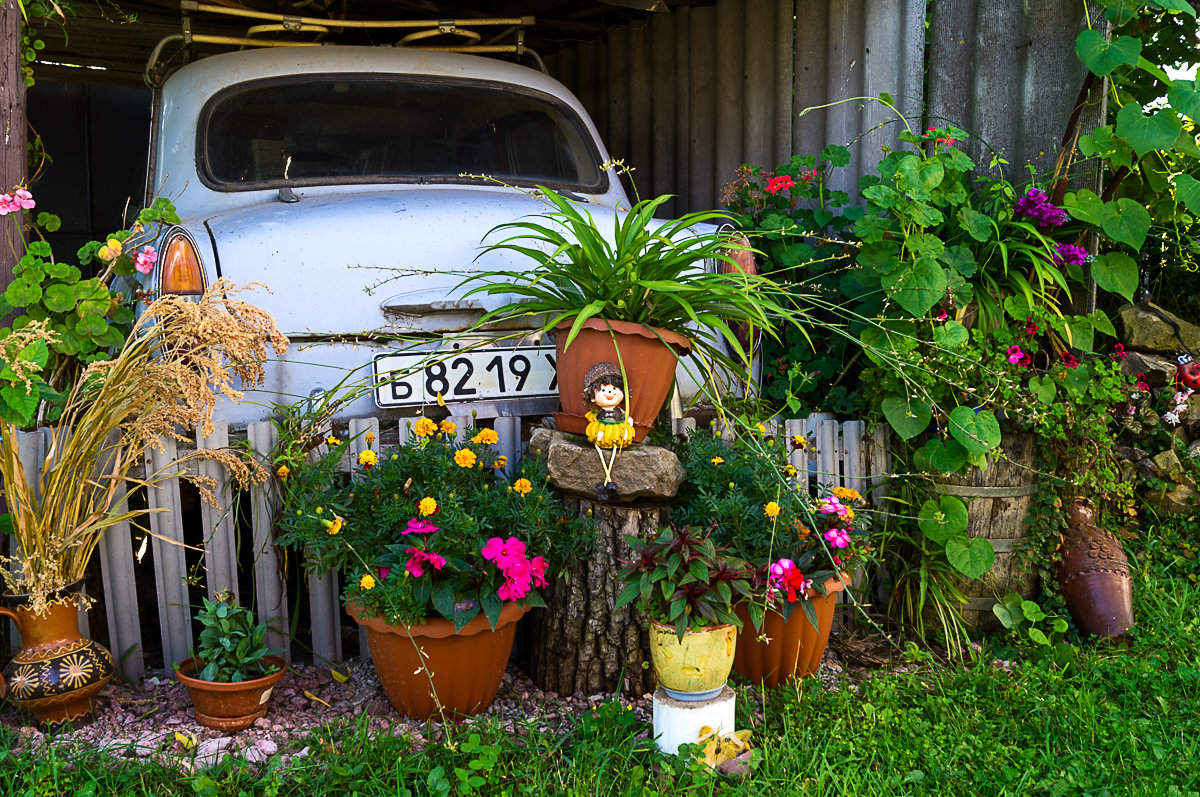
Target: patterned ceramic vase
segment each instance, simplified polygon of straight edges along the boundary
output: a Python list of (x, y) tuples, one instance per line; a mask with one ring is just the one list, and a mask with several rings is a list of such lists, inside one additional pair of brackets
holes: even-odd
[(1062, 552), (1062, 560), (1057, 573), (1061, 593), (1076, 624), (1083, 633), (1103, 638), (1124, 636), (1134, 624), (1132, 608), (1132, 584), (1127, 557), (1119, 540), (1110, 532), (1094, 525), (1094, 510), (1090, 502), (1080, 501), (1071, 506)]
[[(5, 684), (0, 686), (0, 694), (6, 687), (8, 698), (18, 706), (30, 712), (44, 725), (55, 726), (70, 722), (77, 724), (90, 720), (93, 698), (110, 680), (114, 671), (111, 655), (106, 648), (80, 634), (76, 598), (51, 604), (46, 615), (37, 615), (26, 607), (0, 608), (0, 614), (8, 617), (16, 623), (23, 645), (3, 672)], [(11, 602), (15, 596), (4, 596)]]

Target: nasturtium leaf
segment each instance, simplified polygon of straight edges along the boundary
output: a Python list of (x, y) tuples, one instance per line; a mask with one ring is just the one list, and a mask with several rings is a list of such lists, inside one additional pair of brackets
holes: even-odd
[(1105, 203), (1101, 219), (1101, 225), (1105, 233), (1112, 239), (1125, 244), (1139, 251), (1149, 230), (1151, 222), (1149, 213), (1144, 206), (1129, 198), (1123, 197), (1115, 201)]
[(907, 399), (901, 396), (888, 396), (882, 400), (881, 405), (882, 412), (894, 430), (905, 440), (911, 439), (926, 429), (929, 425), (932, 415), (931, 411), (927, 405), (918, 399)]
[(37, 217), (36, 222), (38, 226), (43, 228), (48, 232), (57, 232), (61, 226), (61, 219), (57, 216), (53, 214), (44, 212), (40, 212)]
[(969, 538), (965, 536), (958, 536), (946, 542), (946, 559), (952, 566), (969, 579), (979, 578), (990, 570), (994, 563), (995, 553), (989, 541), (983, 538)]
[(63, 280), (68, 283), (73, 283), (78, 281), (79, 272), (77, 268), (68, 264), (59, 262), (46, 263), (45, 269), (45, 273), (49, 276), (55, 279)]
[(1053, 378), (1049, 376), (1041, 377), (1035, 376), (1030, 378), (1029, 383), (1030, 388), (1039, 401), (1044, 404), (1051, 405), (1054, 403), (1057, 391), (1057, 386)]
[(958, 218), (961, 225), (975, 241), (986, 242), (992, 237), (993, 229), (990, 217), (971, 208), (963, 207), (958, 211)]
[(1104, 77), (1121, 65), (1134, 66), (1141, 51), (1141, 40), (1128, 36), (1118, 36), (1110, 42), (1102, 32), (1090, 28), (1081, 32), (1076, 40), (1076, 52), (1080, 60), (1098, 77)]
[(1076, 192), (1069, 192), (1064, 196), (1063, 207), (1072, 216), (1078, 220), (1088, 223), (1100, 224), (1104, 214), (1104, 201), (1092, 191), (1086, 189), (1082, 189)]
[(941, 184), (945, 176), (945, 170), (940, 161), (933, 159), (923, 159), (915, 155), (910, 154), (901, 158), (896, 167), (897, 187), (913, 199), (922, 200), (928, 199), (932, 190)]
[(52, 347), (56, 352), (67, 355), (77, 355), (80, 351), (80, 340), (75, 331), (63, 324), (56, 324), (53, 328), (59, 339)]
[(937, 346), (947, 349), (957, 349), (967, 343), (969, 334), (966, 328), (956, 320), (949, 320), (933, 329), (933, 341)]
[(975, 410), (966, 406), (958, 406), (949, 415), (949, 432), (967, 451), (975, 453), (985, 453), (999, 445), (1001, 438), (999, 423), (990, 410)]
[(913, 317), (924, 317), (944, 295), (947, 287), (947, 278), (944, 270), (937, 260), (930, 257), (920, 257), (915, 260), (903, 263), (896, 269), (882, 278), (881, 285), (891, 298)]
[(1127, 140), (1135, 152), (1140, 156), (1157, 149), (1170, 149), (1181, 131), (1181, 125), (1177, 113), (1172, 109), (1159, 109), (1147, 117), (1137, 102), (1129, 101), (1117, 112), (1116, 133)]
[(1200, 120), (1200, 91), (1195, 80), (1177, 80), (1169, 90), (1167, 94), (1171, 107), (1194, 122)]
[(1095, 258), (1091, 266), (1091, 273), (1098, 286), (1106, 291), (1120, 295), (1132, 302), (1138, 286), (1138, 268), (1135, 259), (1122, 252), (1109, 252)]
[(120, 330), (110, 324), (106, 326), (103, 332), (97, 335), (93, 335), (92, 339), (100, 349), (109, 349), (118, 347), (124, 342), (125, 337)]
[(1046, 614), (1036, 602), (1026, 600), (1021, 603), (1022, 612), (1028, 621), (1035, 622), (1045, 619)]
[(937, 543), (943, 544), (953, 536), (961, 534), (966, 530), (968, 522), (968, 511), (965, 503), (957, 496), (943, 495), (938, 498), (925, 501), (918, 513), (918, 526), (926, 537)]
[(954, 439), (936, 439), (929, 441), (923, 450), (930, 466), (939, 472), (947, 474), (958, 472), (969, 460), (967, 449)]
[(46, 288), (43, 298), (43, 303), (47, 309), (57, 313), (65, 313), (74, 310), (76, 306), (75, 294), (71, 286), (63, 284), (53, 284)]
[(961, 150), (955, 147), (948, 147), (940, 153), (937, 157), (943, 164), (946, 171), (961, 173), (967, 172), (974, 168), (975, 162)]
[(1200, 215), (1200, 181), (1188, 174), (1180, 174), (1175, 177), (1175, 191), (1176, 199), (1183, 204), (1193, 214)]
[(103, 334), (108, 327), (107, 321), (102, 316), (92, 315), (82, 316), (77, 325), (77, 329), (82, 332), (95, 339), (95, 337)]

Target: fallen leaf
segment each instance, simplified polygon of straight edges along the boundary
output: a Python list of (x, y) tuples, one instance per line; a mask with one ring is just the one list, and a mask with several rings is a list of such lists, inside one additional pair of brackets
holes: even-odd
[(342, 664), (330, 666), (330, 673), (334, 680), (340, 683), (345, 683), (350, 679), (351, 671), (348, 665)]
[(303, 693), (305, 697), (306, 697), (313, 701), (321, 703), (327, 707), (331, 707), (330, 704), (309, 691), (305, 690)]

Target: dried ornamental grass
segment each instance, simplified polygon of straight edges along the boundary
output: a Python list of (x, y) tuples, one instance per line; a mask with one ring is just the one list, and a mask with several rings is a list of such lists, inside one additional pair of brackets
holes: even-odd
[[(267, 476), (257, 465), (229, 450), (195, 450), (141, 480), (129, 478), (131, 469), (143, 460), (147, 447), (161, 449), (161, 436), (184, 440), (184, 431), (196, 427), (206, 436), (212, 433), (212, 415), (218, 394), (236, 401), (243, 396), (234, 384), (261, 385), (269, 347), (280, 356), (289, 344), (267, 312), (234, 297), (246, 289), (219, 279), (198, 301), (168, 295), (151, 304), (115, 358), (90, 365), (70, 394), (59, 424), (52, 428), (45, 466), (35, 486), (29, 483), (19, 457), (16, 426), (0, 421), (0, 474), (21, 556), (4, 559), (3, 575), (10, 591), (28, 594), (27, 603), (36, 612), (43, 612), (56, 591), (83, 577), (85, 569), (106, 527), (158, 510), (125, 507), (130, 492), (179, 475), (196, 483), (207, 501), (216, 503), (212, 480), (186, 473), (181, 465), (191, 460), (205, 458), (219, 461), (239, 485), (259, 483)], [(31, 334), (48, 340), (51, 333), (38, 329)], [(17, 381), (32, 389), (27, 376)]]

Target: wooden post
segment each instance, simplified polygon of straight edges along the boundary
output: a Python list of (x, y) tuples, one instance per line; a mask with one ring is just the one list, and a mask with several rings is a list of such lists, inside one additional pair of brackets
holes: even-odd
[[(16, 0), (0, 0), (0, 193), (7, 193), (14, 185), (24, 182), (26, 173), (26, 143), (25, 88), (20, 69), (22, 15)], [(0, 226), (0, 292), (12, 282), (12, 270), (24, 251), (16, 225), (6, 218)]]

